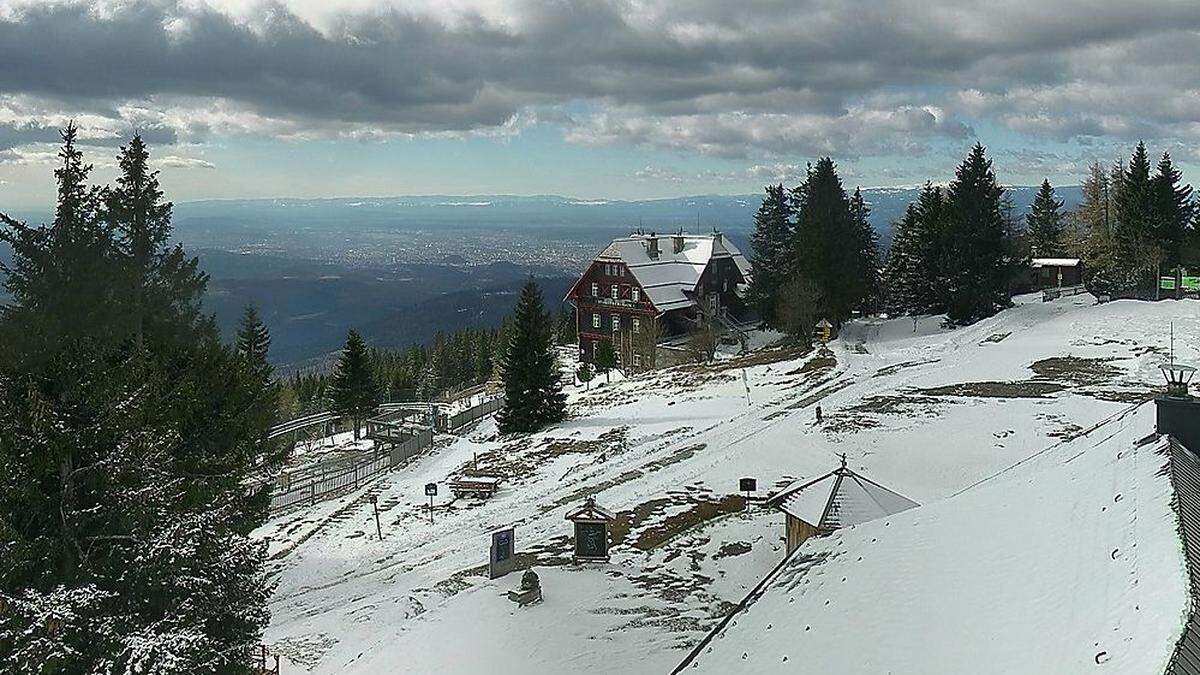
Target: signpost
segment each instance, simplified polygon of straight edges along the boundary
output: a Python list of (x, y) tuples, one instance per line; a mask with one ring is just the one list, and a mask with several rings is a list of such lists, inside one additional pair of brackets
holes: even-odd
[(378, 501), (378, 495), (373, 493), (370, 496), (370, 501), (372, 505), (374, 513), (376, 525), (377, 525), (377, 533), (379, 540), (382, 540), (382, 535), (379, 514), (377, 503)]
[(513, 571), (516, 565), (515, 550), (515, 532), (513, 526), (509, 528), (492, 533), (489, 561), (489, 578), (494, 579)]
[(817, 325), (817, 334), (819, 339), (823, 344), (827, 344), (831, 339), (833, 326), (827, 318), (822, 318), (820, 322)]
[(425, 486), (425, 493), (429, 498), (429, 514), (431, 525), (434, 521), (433, 515), (434, 499), (438, 492), (438, 488), (436, 483), (427, 483)]
[(749, 504), (751, 493), (755, 492), (757, 488), (757, 482), (755, 478), (751, 477), (744, 477), (739, 480), (739, 490), (745, 494), (746, 504)]

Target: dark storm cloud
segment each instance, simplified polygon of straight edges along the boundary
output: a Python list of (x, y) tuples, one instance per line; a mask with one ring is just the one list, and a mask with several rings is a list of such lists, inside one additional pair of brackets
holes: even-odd
[[(468, 12), (450, 22), (389, 9), (340, 15), (319, 30), (280, 3), (263, 5), (244, 21), (195, 3), (135, 0), (98, 11), (79, 3), (19, 7), (0, 26), (0, 92), (109, 107), (130, 100), (164, 108), (205, 99), (231, 102), (257, 115), (286, 123), (291, 134), (313, 129), (419, 132), (489, 129), (509, 122), (520, 110), (584, 101), (596, 114), (570, 118), (569, 138), (582, 142), (638, 142), (736, 157), (781, 151), (873, 153), (920, 150), (925, 138), (959, 138), (972, 132), (961, 116), (993, 120), (1023, 133), (1069, 137), (1111, 134), (1166, 134), (1193, 120), (1200, 71), (1200, 2), (1060, 0), (975, 1), (869, 0), (630, 2), (623, 0), (525, 0), (509, 5), (507, 21)], [(210, 124), (199, 113), (175, 124), (184, 133), (204, 133)]]

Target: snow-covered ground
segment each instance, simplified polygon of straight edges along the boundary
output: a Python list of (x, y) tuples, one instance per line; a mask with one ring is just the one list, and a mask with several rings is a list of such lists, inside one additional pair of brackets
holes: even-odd
[(980, 485), (951, 498), (811, 540), (793, 556), (753, 602), (701, 652), (687, 672), (700, 674), (755, 673), (893, 673), (897, 675), (932, 675), (1036, 673), (1063, 675), (1103, 672), (1150, 675), (1163, 674), (1187, 617), (1189, 592), (1186, 565), (1178, 532), (1170, 479), (1164, 472), (1166, 439), (1141, 442), (1155, 426), (1154, 405), (1149, 402)]
[[(827, 352), (802, 353), (771, 345), (709, 366), (689, 366), (571, 390), (569, 421), (531, 437), (499, 438), (490, 419), (462, 437), (444, 437), (429, 454), (340, 502), (282, 516), (259, 531), (282, 556), (276, 562), (279, 582), (266, 642), (285, 657), (285, 672), (475, 673), (666, 672), (784, 556), (782, 516), (753, 505), (748, 511), (737, 493), (738, 477), (758, 477), (761, 495), (796, 478), (823, 476), (845, 452), (853, 469), (922, 504), (942, 500), (1123, 409), (1158, 386), (1173, 319), (1178, 360), (1200, 361), (1200, 301), (1095, 304), (1089, 295), (1045, 303), (1023, 297), (1017, 307), (966, 329), (944, 330), (938, 318), (864, 321), (848, 325)], [(618, 515), (610, 564), (576, 566), (570, 562), (570, 525), (562, 516), (589, 495)], [(542, 578), (545, 601), (520, 610), (503, 595), (520, 577), (485, 578), (490, 532), (515, 525), (517, 552)], [(479, 471), (502, 475), (506, 481), (492, 500), (450, 499), (445, 481), (477, 465)], [(439, 483), (433, 524), (429, 520), (423, 485)], [(377, 537), (370, 495), (377, 496), (384, 538)], [(823, 407), (823, 423), (815, 422), (815, 406)]]

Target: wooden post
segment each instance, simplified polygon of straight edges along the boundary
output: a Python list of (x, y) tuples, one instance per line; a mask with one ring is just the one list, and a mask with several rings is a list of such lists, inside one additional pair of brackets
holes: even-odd
[(315, 483), (310, 483), (310, 506), (315, 504)]
[(370, 499), (372, 504), (377, 528), (377, 534), (381, 542), (382, 539), (382, 535), (379, 514), (377, 504), (378, 498), (376, 494), (372, 494)]

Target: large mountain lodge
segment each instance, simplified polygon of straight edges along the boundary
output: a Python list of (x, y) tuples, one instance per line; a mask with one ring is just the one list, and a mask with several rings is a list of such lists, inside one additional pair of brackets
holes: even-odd
[(694, 329), (706, 324), (718, 329), (731, 329), (747, 315), (743, 297), (750, 281), (750, 264), (734, 244), (720, 232), (708, 234), (689, 234), (681, 232), (669, 235), (639, 233), (613, 240), (593, 261), (566, 295), (566, 300), (576, 308), (580, 360), (592, 363), (600, 343), (611, 340), (621, 366), (635, 370), (663, 365), (683, 351), (678, 343)]

